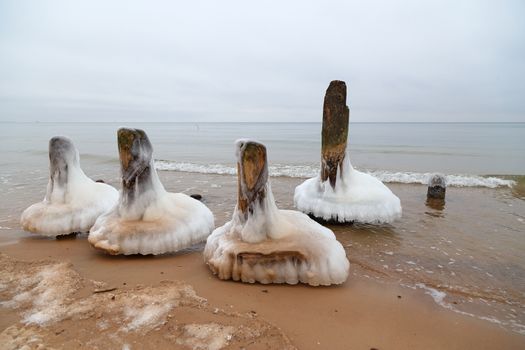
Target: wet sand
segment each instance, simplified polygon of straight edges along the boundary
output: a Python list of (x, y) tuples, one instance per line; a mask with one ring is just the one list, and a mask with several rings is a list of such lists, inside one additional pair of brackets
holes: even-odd
[[(511, 190), (471, 189), (448, 189), (446, 208), (436, 209), (425, 206), (425, 186), (405, 185), (388, 185), (402, 200), (404, 211), (402, 220), (394, 225), (378, 228), (355, 226), (330, 226), (346, 249), (351, 265), (351, 276), (342, 286), (328, 287), (247, 284), (221, 281), (212, 275), (203, 262), (199, 246), (181, 253), (154, 257), (112, 257), (91, 249), (84, 234), (72, 239), (53, 240), (26, 234), (17, 229), (17, 212), (41, 197), (39, 191), (12, 193), (9, 207), (2, 209), (2, 224), (0, 251), (16, 261), (30, 261), (39, 266), (47, 266), (56, 262), (70, 262), (69, 268), (83, 287), (72, 290), (69, 304), (87, 303), (93, 295), (101, 295), (92, 308), (41, 328), (20, 323), (30, 306), (15, 308), (0, 307), (0, 339), (13, 339), (12, 334), (22, 335), (39, 332), (42, 343), (57, 348), (71, 348), (75, 346), (108, 348), (127, 344), (132, 349), (172, 346), (183, 349), (211, 343), (184, 326), (207, 323), (206, 331), (225, 341), (224, 348), (280, 349), (290, 345), (300, 349), (501, 349), (520, 349), (525, 347), (525, 337), (510, 327), (457, 312), (479, 315), (490, 312), (506, 322), (505, 315), (514, 315), (517, 323), (523, 320), (523, 269), (522, 246), (514, 244), (503, 245), (490, 241), (494, 227), (500, 230), (499, 237), (504, 240), (523, 223), (519, 220), (509, 221), (509, 217), (523, 213), (524, 201), (512, 197)], [(170, 308), (166, 317), (152, 329), (121, 330), (126, 318), (112, 322), (107, 310), (114, 296), (124, 304), (111, 310), (117, 315), (125, 315), (126, 300), (135, 300), (146, 292), (161, 299), (167, 284), (175, 288), (178, 282), (195, 291), (195, 298), (181, 299), (183, 306)], [(235, 177), (229, 176), (161, 172), (160, 176), (168, 190), (202, 194), (206, 203), (216, 216), (216, 225), (221, 225), (230, 218), (235, 201)], [(278, 207), (292, 208), (291, 194), (300, 179), (277, 178), (271, 180)], [(459, 308), (455, 312), (437, 303), (428, 293), (432, 289), (412, 288), (420, 282), (439, 291), (447, 291), (446, 304)], [(471, 252), (463, 254), (453, 249), (465, 249), (471, 245), (475, 246), (477, 266), (483, 272), (471, 268)], [(495, 305), (487, 305), (479, 300), (476, 292), (491, 293)], [(2, 282), (5, 286), (7, 266), (14, 261), (2, 259)], [(496, 277), (480, 287), (479, 280), (487, 272)], [(14, 287), (1, 292), (2, 300), (10, 299)], [(16, 273), (8, 279), (12, 286), (20, 285)], [(474, 232), (483, 243), (482, 247), (468, 235)], [(454, 290), (457, 285), (471, 287), (461, 293)], [(27, 270), (22, 263), (14, 263), (22, 273)], [(99, 287), (113, 291), (92, 294)], [(455, 263), (448, 266), (450, 253), (455, 255)], [(483, 256), (484, 249), (492, 253), (489, 258)], [(100, 322), (109, 318), (107, 328)], [(116, 178), (105, 178), (116, 185)]]
[[(34, 261), (44, 259), (72, 262), (74, 270), (85, 278), (105, 282), (108, 288), (117, 288), (116, 291), (131, 291), (138, 286), (159, 286), (164, 281), (179, 281), (191, 285), (198, 295), (207, 299), (211, 310), (216, 308), (230, 312), (237, 312), (246, 317), (251, 314), (278, 327), (269, 339), (260, 339), (265, 342), (273, 338), (276, 350), (288, 340), (299, 349), (342, 349), (349, 348), (406, 349), (410, 348), (443, 349), (463, 349), (467, 348), (488, 349), (520, 349), (525, 343), (524, 337), (483, 321), (452, 313), (433, 303), (429, 297), (418, 292), (390, 284), (353, 276), (343, 286), (315, 288), (300, 285), (296, 286), (253, 285), (221, 281), (212, 276), (203, 262), (199, 251), (160, 257), (109, 257), (95, 251), (87, 244), (85, 236), (73, 240), (25, 239), (23, 243), (4, 247), (2, 251), (17, 259)], [(74, 339), (92, 339), (97, 333), (97, 315), (93, 314), (80, 328), (75, 322), (62, 322), (54, 326), (50, 346), (66, 345)], [(170, 324), (163, 324), (157, 332), (140, 336), (124, 333), (119, 337), (133, 348), (149, 348), (157, 335), (170, 333)], [(205, 323), (214, 322), (227, 326), (240, 320), (216, 319), (212, 314), (189, 317), (177, 316), (180, 310), (173, 310), (174, 317), (185, 323)], [(3, 331), (18, 320), (17, 311), (1, 308), (0, 326)], [(84, 297), (90, 294), (85, 290)]]

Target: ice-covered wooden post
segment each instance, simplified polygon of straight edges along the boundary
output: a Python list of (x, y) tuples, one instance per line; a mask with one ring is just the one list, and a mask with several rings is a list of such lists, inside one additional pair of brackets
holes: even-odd
[(344, 81), (335, 80), (330, 83), (325, 95), (323, 109), (322, 144), (321, 181), (323, 182), (329, 179), (332, 188), (335, 188), (338, 170), (344, 171), (343, 164), (347, 143), (349, 116), (349, 109), (346, 103), (347, 89)]
[(80, 166), (79, 152), (70, 139), (60, 136), (55, 136), (49, 142), (49, 162), (50, 174), (45, 199), (41, 202), (33, 204), (22, 213), (21, 224), (24, 230), (52, 237), (57, 237), (79, 232), (88, 232), (99, 216), (111, 209), (118, 202), (118, 191), (111, 186), (101, 183), (96, 183), (85, 175)]
[(348, 275), (349, 263), (342, 245), (337, 241), (333, 232), (317, 223), (304, 214), (295, 211), (278, 209), (274, 201), (268, 177), (267, 153), (264, 144), (243, 139), (236, 142), (236, 148), (238, 175), (238, 198), (237, 205), (230, 221), (215, 229), (208, 238), (204, 251), (204, 258), (211, 271), (221, 279), (248, 282), (295, 284), (301, 282), (316, 286), (321, 285), (339, 284), (345, 281)]
[(159, 178), (154, 166), (153, 147), (146, 133), (141, 129), (122, 128), (117, 131), (118, 148), (121, 165), (121, 179), (122, 189), (118, 204), (110, 211), (98, 218), (90, 231), (88, 240), (91, 245), (112, 255), (121, 254), (160, 254), (179, 251), (204, 240), (214, 228), (214, 220), (212, 212), (202, 203), (182, 193), (171, 193), (166, 191)]
[(439, 174), (434, 174), (430, 179), (429, 181), (427, 193), (427, 198), (430, 199), (438, 199), (443, 200), (445, 199), (446, 187), (446, 180), (444, 176)]
[(346, 153), (349, 122), (349, 109), (346, 103), (347, 91), (345, 82), (336, 80), (330, 83), (324, 98), (323, 111), (321, 167), (318, 176), (307, 180), (295, 188), (294, 205), (301, 211), (323, 221), (336, 221), (342, 223), (351, 223), (355, 222), (376, 224), (389, 223), (400, 217), (402, 210), (399, 198), (377, 178), (354, 169), (350, 161), (350, 155)]
[(254, 208), (257, 204), (261, 205), (266, 196), (266, 184), (268, 180), (268, 169), (266, 151), (265, 145), (249, 141), (244, 141), (244, 146), (241, 146), (240, 154), (238, 160), (237, 166), (238, 170), (238, 205), (239, 213), (245, 221), (249, 214), (254, 214)]
[(52, 137), (49, 142), (50, 177), (51, 188), (66, 185), (68, 180), (68, 171), (70, 171), (67, 159), (75, 159), (76, 149), (71, 141), (64, 137)]
[(135, 197), (151, 186), (151, 172), (150, 166), (153, 150), (153, 148), (145, 132), (139, 129), (120, 128), (117, 133), (119, 157), (120, 158), (122, 178), (121, 177), (122, 191), (122, 199), (121, 204), (125, 205), (129, 205), (133, 202)]

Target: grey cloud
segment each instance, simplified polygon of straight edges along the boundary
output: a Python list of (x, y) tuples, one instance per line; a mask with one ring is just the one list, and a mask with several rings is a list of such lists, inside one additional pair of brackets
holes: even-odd
[(330, 80), (341, 79), (348, 83), (352, 121), (525, 121), (525, 59), (525, 24), (521, 19), (525, 13), (522, 1), (367, 1), (330, 1), (316, 2), (294, 1), (266, 1), (255, 4), (244, 1), (197, 1), (189, 2), (157, 1), (39, 1), (12, 0), (0, 3), (0, 120), (43, 121), (67, 120), (116, 121), (132, 120), (185, 121), (320, 121), (323, 93)]

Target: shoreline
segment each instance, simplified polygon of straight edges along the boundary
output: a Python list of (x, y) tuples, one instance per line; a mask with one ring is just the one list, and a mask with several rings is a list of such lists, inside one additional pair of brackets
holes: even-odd
[[(525, 344), (525, 336), (487, 319), (496, 309), (499, 321), (508, 322), (514, 308), (518, 326), (525, 313), (522, 305), (485, 304), (477, 300), (470, 302), (474, 294), (461, 295), (440, 285), (440, 281), (455, 280), (447, 274), (454, 271), (460, 276), (470, 278), (469, 274), (478, 273), (477, 278), (468, 282), (473, 286), (487, 273), (495, 275), (494, 286), (519, 288), (519, 279), (523, 274), (523, 260), (517, 257), (515, 261), (484, 261), (484, 254), (475, 256), (482, 273), (470, 268), (468, 252), (457, 252), (471, 241), (458, 235), (483, 230), (485, 235), (476, 238), (480, 253), (485, 251), (482, 245), (490, 243), (491, 228), (504, 224), (525, 206), (523, 201), (514, 196), (510, 188), (449, 188), (445, 210), (435, 210), (425, 205), (426, 186), (414, 184), (387, 184), (402, 199), (404, 214), (400, 221), (388, 226), (352, 225), (329, 225), (345, 248), (351, 264), (349, 280), (341, 286), (315, 288), (304, 286), (246, 284), (218, 280), (205, 266), (201, 254), (202, 244), (179, 254), (156, 256), (108, 257), (90, 247), (85, 234), (73, 239), (53, 240), (22, 232), (18, 227), (18, 215), (24, 207), (40, 198), (40, 183), (31, 194), (24, 188), (7, 195), (13, 199), (11, 207), (4, 211), (1, 225), (10, 229), (0, 229), (0, 252), (22, 261), (52, 260), (71, 263), (73, 269), (86, 279), (101, 281), (133, 295), (136, 286), (157, 287), (164, 281), (183, 281), (192, 287), (199, 296), (206, 298), (213, 307), (244, 314), (255, 311), (260, 319), (282, 329), (282, 336), (300, 349), (325, 348), (431, 348), (522, 348)], [(217, 227), (230, 219), (235, 203), (236, 177), (229, 175), (204, 174), (160, 171), (159, 175), (168, 191), (203, 194), (205, 204), (214, 212)], [(272, 187), (277, 204), (281, 209), (290, 209), (294, 206), (290, 195), (302, 178), (272, 177)], [(1, 330), (19, 320), (16, 310), (0, 308)], [(444, 253), (453, 255), (456, 263), (448, 265), (439, 261), (450, 258)], [(102, 174), (108, 182), (118, 188), (118, 179)], [(511, 230), (519, 229), (522, 223), (514, 219)], [(507, 279), (514, 280), (518, 286), (501, 284)], [(440, 305), (440, 301), (459, 309), (454, 311)], [(95, 333), (96, 325), (88, 323), (87, 328)], [(483, 206), (472, 207), (467, 204), (482, 202)], [(507, 266), (516, 266), (517, 270), (504, 271)], [(474, 317), (460, 314), (474, 310)], [(443, 264), (443, 272), (436, 268), (436, 264)], [(170, 331), (162, 328), (159, 335)], [(495, 212), (506, 209), (505, 215)], [(142, 347), (130, 344), (132, 349)], [(425, 287), (415, 287), (422, 282)], [(514, 300), (522, 300), (519, 294)], [(520, 251), (519, 246), (510, 248)]]
[[(447, 186), (454, 187), (476, 187), (499, 188), (505, 187), (512, 188), (519, 188), (524, 186), (525, 180), (525, 175), (521, 174), (483, 174), (481, 175), (462, 173), (456, 174), (443, 174), (447, 179)], [(235, 164), (215, 163), (217, 164), (201, 163), (194, 163), (182, 161), (176, 162), (164, 159), (155, 159), (155, 166), (156, 170), (162, 172), (177, 172), (216, 175), (236, 175), (236, 169)], [(373, 176), (377, 178), (384, 183), (391, 184), (415, 184), (428, 185), (428, 180), (435, 172), (420, 172), (397, 170), (376, 170), (364, 169), (355, 167), (355, 169)], [(269, 165), (269, 176), (272, 178), (288, 178), (305, 180), (319, 175), (319, 166), (316, 162), (312, 165), (305, 164), (285, 165), (276, 163)]]

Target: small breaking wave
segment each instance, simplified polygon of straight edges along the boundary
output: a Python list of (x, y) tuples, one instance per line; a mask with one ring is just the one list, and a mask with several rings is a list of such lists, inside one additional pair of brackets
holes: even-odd
[[(166, 171), (174, 171), (209, 174), (231, 175), (235, 175), (237, 170), (234, 166), (223, 164), (201, 164), (185, 162), (174, 162), (166, 160), (155, 160), (155, 166), (157, 170)], [(515, 181), (492, 176), (487, 177), (472, 175), (446, 175), (447, 185), (455, 187), (485, 187), (489, 188), (506, 187), (511, 187), (515, 185)], [(401, 172), (396, 172), (381, 170), (370, 171), (358, 169), (373, 176), (386, 183), (424, 184), (428, 184), (429, 180), (433, 173)], [(319, 165), (292, 165), (274, 164), (269, 167), (270, 176), (280, 176), (296, 178), (309, 178), (319, 175)]]
[(448, 295), (444, 292), (437, 289), (426, 286), (424, 283), (418, 283), (413, 287), (406, 285), (404, 285), (412, 289), (416, 288), (423, 289), (426, 295), (430, 295), (436, 304), (459, 314), (480, 319), (486, 321), (506, 327), (510, 328), (511, 330), (520, 334), (525, 335), (525, 325), (521, 324), (516, 320), (512, 319), (509, 321), (504, 321), (491, 316), (487, 316), (477, 315), (473, 313), (460, 310), (444, 300)]
[[(503, 187), (511, 187), (515, 185), (515, 181), (494, 177), (485, 177), (473, 175), (445, 175), (447, 185), (457, 187), (486, 187), (490, 188)], [(400, 172), (378, 171), (370, 171), (368, 173), (376, 177), (383, 182), (407, 183), (428, 184), (429, 180), (433, 173)]]
[[(237, 171), (235, 167), (223, 164), (200, 164), (184, 162), (174, 162), (163, 160), (155, 160), (155, 167), (157, 170), (168, 171), (175, 171), (207, 174), (236, 175)], [(281, 176), (297, 178), (307, 178), (316, 176), (318, 173), (318, 169), (316, 169), (312, 166), (308, 165), (286, 165), (277, 164), (269, 166), (269, 171), (271, 176)]]

